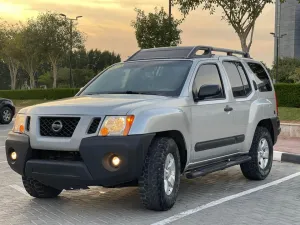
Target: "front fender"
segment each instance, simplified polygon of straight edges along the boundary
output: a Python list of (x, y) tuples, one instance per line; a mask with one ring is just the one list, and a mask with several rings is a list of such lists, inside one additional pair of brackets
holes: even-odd
[(191, 146), (191, 142), (190, 127), (191, 125), (189, 121), (191, 121), (191, 115), (188, 107), (184, 107), (180, 108), (160, 108), (152, 109), (138, 113), (130, 130), (129, 135), (146, 134), (151, 133), (155, 133), (169, 131), (179, 131), (183, 136), (185, 142), (188, 155), (188, 157), (190, 152)]

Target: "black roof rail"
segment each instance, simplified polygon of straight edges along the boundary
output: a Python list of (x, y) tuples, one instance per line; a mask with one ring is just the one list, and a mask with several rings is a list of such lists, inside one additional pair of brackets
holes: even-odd
[[(250, 58), (250, 57), (249, 53), (246, 53), (242, 51), (227, 49), (223, 48), (219, 48), (208, 46), (192, 46), (188, 47), (165, 47), (146, 49), (142, 49), (138, 51), (127, 59), (126, 61), (131, 61), (155, 59), (180, 59), (203, 58), (209, 58), (215, 55), (211, 52), (222, 52), (227, 53), (228, 56), (232, 56), (235, 54), (240, 55), (245, 58)], [(199, 55), (196, 53), (200, 50), (204, 50), (203, 54)]]

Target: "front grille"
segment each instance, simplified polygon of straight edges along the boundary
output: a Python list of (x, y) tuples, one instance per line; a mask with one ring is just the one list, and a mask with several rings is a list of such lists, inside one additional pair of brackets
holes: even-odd
[(39, 150), (33, 149), (32, 151), (33, 157), (32, 157), (33, 159), (46, 160), (66, 161), (82, 161), (82, 159), (80, 153), (76, 151), (61, 151), (43, 150)]
[(87, 133), (89, 134), (93, 134), (96, 133), (100, 123), (101, 119), (102, 118), (94, 118), (93, 121), (90, 126)]
[[(72, 137), (73, 134), (79, 122), (80, 118), (70, 117), (41, 117), (40, 120), (40, 135), (42, 136), (55, 137)], [(56, 124), (61, 124), (63, 128), (59, 129), (54, 129), (53, 126), (54, 122)]]

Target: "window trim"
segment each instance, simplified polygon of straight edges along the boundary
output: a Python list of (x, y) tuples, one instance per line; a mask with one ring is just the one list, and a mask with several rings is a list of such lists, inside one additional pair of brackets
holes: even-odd
[[(229, 83), (231, 87), (231, 91), (234, 99), (243, 99), (247, 98), (253, 93), (253, 89), (249, 78), (249, 75), (248, 75), (246, 70), (242, 62), (235, 60), (223, 60), (222, 63), (223, 66), (225, 71), (226, 71), (226, 74), (229, 80)], [(225, 62), (234, 63), (240, 63), (243, 70), (245, 74), (246, 78), (248, 82), (248, 84), (251, 90), (247, 95), (235, 97), (233, 93), (233, 92), (230, 80), (226, 69), (223, 63)], [(240, 73), (240, 72), (237, 67), (236, 67), (240, 77), (241, 81), (242, 85), (243, 83), (243, 88), (246, 95), (246, 93), (245, 87)]]
[(261, 91), (259, 87), (257, 87), (257, 90), (261, 93), (272, 92), (274, 90), (273, 83), (268, 71), (267, 70), (264, 65), (258, 62), (250, 61), (246, 61), (246, 63), (250, 70), (253, 74), (255, 76), (259, 79), (260, 79), (252, 69), (249, 64), (255, 64), (262, 67), (264, 71), (267, 76), (268, 79), (270, 83), (271, 90), (269, 91)]
[[(226, 100), (227, 98), (226, 92), (224, 88), (224, 82), (222, 78), (222, 74), (220, 70), (220, 68), (217, 62), (206, 62), (201, 64), (200, 64), (196, 70), (196, 71), (192, 84), (192, 95), (194, 102), (198, 103), (199, 102), (208, 102), (215, 101)], [(218, 72), (222, 87), (223, 97), (223, 98), (206, 99), (202, 100), (196, 100), (194, 95), (194, 91), (193, 89), (195, 83), (196, 77), (197, 79), (198, 72), (202, 66), (206, 66), (204, 65), (212, 65), (216, 66)]]

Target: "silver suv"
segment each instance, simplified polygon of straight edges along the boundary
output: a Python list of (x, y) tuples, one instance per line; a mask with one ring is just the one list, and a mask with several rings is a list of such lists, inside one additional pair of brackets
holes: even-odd
[[(141, 199), (146, 208), (161, 211), (170, 209), (175, 204), (180, 184), (180, 176), (184, 175), (189, 179), (198, 177), (239, 164), (246, 179), (263, 180), (269, 175), (272, 165), (273, 147), (280, 132), (276, 98), (273, 85), (266, 69), (261, 63), (250, 58), (249, 54), (238, 51), (202, 46), (195, 47), (176, 47), (148, 49), (139, 51), (123, 63), (116, 64), (107, 69), (93, 79), (74, 97), (29, 107), (22, 109), (16, 117), (15, 124), (6, 141), (7, 160), (12, 169), (21, 175), (25, 189), (31, 196), (39, 198), (50, 198), (58, 196), (64, 190), (86, 188), (90, 186), (118, 187), (139, 186)], [(214, 52), (222, 52), (219, 56)]]

